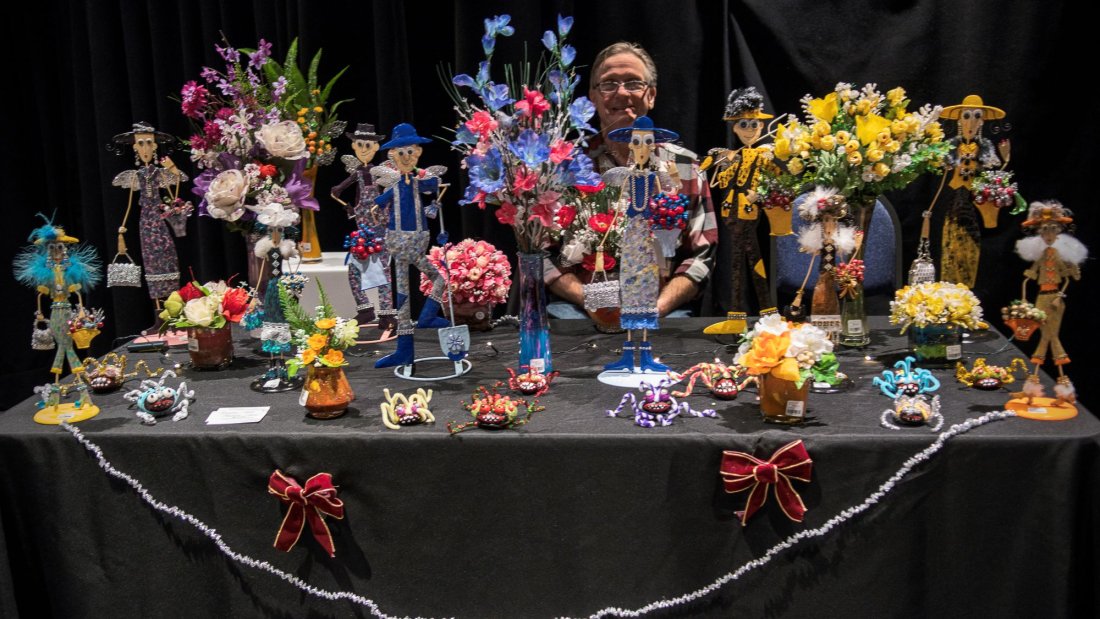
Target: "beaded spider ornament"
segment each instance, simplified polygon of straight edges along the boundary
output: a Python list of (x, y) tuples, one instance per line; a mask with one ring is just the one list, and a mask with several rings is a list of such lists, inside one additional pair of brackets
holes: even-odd
[(624, 395), (615, 409), (606, 411), (607, 417), (617, 417), (627, 405), (634, 414), (634, 421), (637, 426), (648, 428), (659, 426), (669, 426), (678, 415), (685, 414), (696, 417), (717, 417), (717, 413), (713, 409), (693, 410), (687, 402), (678, 402), (670, 392), (671, 381), (665, 377), (655, 385), (643, 381), (638, 388), (643, 394), (640, 398), (630, 391)]
[(882, 393), (894, 400), (894, 408), (883, 411), (879, 424), (887, 428), (896, 430), (901, 426), (916, 426), (928, 424), (931, 431), (938, 431), (944, 421), (941, 413), (939, 395), (928, 398), (929, 394), (939, 389), (941, 383), (928, 370), (912, 367), (916, 360), (912, 355), (895, 363), (894, 370), (884, 370), (881, 377), (874, 377), (873, 384), (879, 387)]
[[(509, 396), (498, 393), (495, 386), (491, 389), (481, 386), (472, 396), (470, 403), (462, 405), (473, 417), (472, 421), (456, 425), (448, 422), (447, 426), (450, 433), (455, 434), (475, 427), (488, 430), (496, 430), (514, 428), (526, 424), (530, 419), (533, 413), (542, 411), (546, 408), (539, 405), (537, 399), (529, 403), (522, 399), (514, 399)], [(520, 411), (521, 407), (526, 410), (526, 415), (520, 418)]]
[(695, 383), (698, 378), (709, 389), (712, 396), (722, 400), (734, 400), (743, 388), (757, 379), (749, 377), (743, 381), (737, 382), (743, 368), (736, 366), (728, 366), (716, 358), (714, 363), (699, 363), (691, 367), (681, 374), (669, 371), (669, 377), (674, 381), (679, 381), (687, 378), (688, 382), (684, 391), (675, 391), (670, 394), (676, 397), (686, 397), (692, 395)]
[(407, 397), (403, 394), (399, 393), (392, 395), (387, 387), (383, 392), (386, 399), (380, 406), (384, 425), (391, 429), (399, 429), (403, 426), (417, 425), (424, 423), (434, 423), (436, 419), (428, 407), (432, 397), (433, 391), (420, 388), (411, 396)]
[(169, 378), (176, 378), (175, 371), (168, 370), (157, 380), (148, 379), (143, 381), (139, 387), (124, 394), (123, 398), (136, 406), (138, 418), (146, 425), (153, 425), (157, 424), (157, 419), (171, 415), (174, 422), (187, 418), (189, 402), (195, 398), (195, 390), (188, 390), (185, 381), (181, 381), (176, 387), (170, 387), (164, 383)]
[(532, 396), (539, 397), (548, 391), (553, 380), (558, 376), (559, 372), (555, 371), (545, 374), (524, 364), (521, 368), (527, 371), (518, 374), (510, 367), (505, 369), (511, 375), (507, 382), (509, 388), (526, 396)]

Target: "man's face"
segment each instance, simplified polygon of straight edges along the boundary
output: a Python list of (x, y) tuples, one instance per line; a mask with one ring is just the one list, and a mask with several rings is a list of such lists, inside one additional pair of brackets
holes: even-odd
[(633, 159), (638, 167), (644, 167), (648, 162), (655, 149), (655, 141), (653, 131), (633, 131), (631, 135), (631, 139), (629, 143), (629, 148)]
[[(609, 57), (600, 65), (598, 74), (594, 76), (590, 90), (589, 97), (595, 105), (600, 120), (601, 130), (605, 133), (614, 129), (630, 126), (637, 117), (647, 115), (654, 105), (656, 91), (654, 86), (648, 86), (636, 92), (628, 92), (626, 82), (647, 80), (644, 64), (638, 57), (631, 53), (620, 53)], [(601, 92), (598, 87), (600, 83), (610, 81), (622, 82), (615, 91), (608, 93)]]
[(408, 173), (414, 170), (423, 149), (418, 145), (412, 145), (393, 148), (389, 150), (389, 158), (393, 161), (397, 168), (402, 173)]
[(731, 122), (732, 132), (739, 138), (743, 145), (750, 146), (759, 139), (763, 129), (763, 121), (758, 119), (746, 119), (742, 118)]
[(353, 141), (352, 146), (356, 156), (363, 164), (367, 164), (371, 162), (379, 149), (379, 142), (357, 139)]
[(154, 133), (139, 133), (134, 135), (134, 142), (133, 147), (142, 162), (146, 164), (150, 163), (153, 159), (157, 150), (157, 146)]
[(961, 111), (958, 123), (959, 123), (960, 132), (965, 139), (969, 140), (973, 140), (981, 131), (984, 115), (984, 110), (980, 108), (966, 108)]

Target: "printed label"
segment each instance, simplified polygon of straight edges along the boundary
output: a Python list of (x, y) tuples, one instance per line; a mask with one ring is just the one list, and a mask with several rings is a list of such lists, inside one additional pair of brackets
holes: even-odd
[(800, 418), (804, 416), (804, 410), (805, 402), (800, 400), (792, 400), (787, 402), (785, 413), (787, 417), (796, 417)]
[(308, 396), (308, 392), (303, 386), (298, 402), (300, 406), (305, 406), (307, 402)]
[(278, 378), (274, 378), (267, 381), (263, 384), (263, 388), (268, 389), (276, 388), (280, 385), (280, 381)]
[(542, 373), (545, 371), (545, 362), (544, 358), (534, 358), (530, 360), (529, 365), (530, 369), (537, 372)]
[(187, 347), (188, 351), (195, 352), (199, 351), (199, 341), (193, 338), (188, 340)]
[(832, 388), (833, 386), (826, 382), (813, 382), (813, 388), (821, 390), (828, 389)]
[(959, 360), (962, 356), (962, 347), (959, 343), (954, 345), (946, 345), (946, 360)]
[(849, 319), (847, 329), (849, 334), (856, 335), (862, 335), (864, 331), (863, 328), (863, 321), (860, 319)]
[(307, 253), (312, 251), (312, 244), (309, 242), (300, 242), (299, 245), (302, 252)]
[(1047, 408), (1043, 407), (1028, 407), (1028, 412), (1032, 414), (1047, 414), (1048, 412)]

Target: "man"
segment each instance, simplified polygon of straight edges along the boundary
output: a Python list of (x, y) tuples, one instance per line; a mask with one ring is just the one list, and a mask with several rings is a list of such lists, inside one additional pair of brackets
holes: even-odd
[[(600, 172), (619, 166), (629, 165), (631, 155), (628, 143), (609, 141), (606, 136), (613, 130), (631, 126), (636, 118), (647, 115), (653, 109), (656, 95), (657, 70), (652, 58), (640, 45), (620, 41), (602, 50), (594, 60), (589, 96), (596, 108), (600, 121), (600, 134), (589, 141), (588, 153)], [(661, 144), (655, 154), (659, 160), (676, 164), (670, 171), (678, 175), (682, 185), (681, 191), (690, 198), (691, 216), (679, 244), (671, 277), (665, 281), (656, 301), (660, 317), (689, 314), (683, 306), (698, 296), (711, 272), (714, 247), (717, 241), (717, 227), (708, 184), (695, 162), (696, 154), (672, 144)], [(584, 316), (579, 308), (583, 305), (583, 285), (576, 272), (577, 265), (563, 266), (555, 257), (546, 269), (545, 281), (553, 294), (569, 304), (551, 303), (547, 310), (552, 316), (563, 318)]]

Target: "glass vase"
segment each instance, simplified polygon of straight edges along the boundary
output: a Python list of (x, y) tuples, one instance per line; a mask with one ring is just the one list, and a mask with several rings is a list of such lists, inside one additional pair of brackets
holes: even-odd
[(843, 296), (841, 302), (841, 331), (839, 343), (849, 347), (862, 347), (867, 345), (870, 341), (864, 301), (864, 293), (862, 285), (858, 285), (851, 293)]
[(520, 252), (518, 256), (519, 270), (519, 328), (520, 342), (519, 365), (537, 369), (545, 373), (552, 371), (552, 366), (548, 315), (546, 309), (546, 293), (544, 279), (544, 264), (545, 252), (529, 253)]
[(789, 425), (803, 422), (805, 418), (806, 404), (812, 380), (805, 380), (801, 387), (797, 387), (794, 381), (783, 379), (768, 373), (758, 376), (758, 388), (762, 418), (765, 422)]
[[(301, 241), (298, 243), (302, 262), (313, 263), (322, 261), (322, 251), (319, 240), (316, 221), (316, 213), (309, 209), (302, 209), (300, 213), (301, 219)], [(302, 171), (302, 177), (310, 184), (310, 197), (314, 196), (318, 167), (314, 166)]]
[(347, 379), (342, 367), (329, 367), (325, 366), (317, 367), (310, 364), (305, 384), (303, 388), (306, 395), (304, 406), (307, 410), (307, 416), (316, 419), (334, 419), (345, 414), (348, 406), (354, 398), (354, 394)]
[(204, 371), (209, 370), (223, 370), (232, 363), (234, 356), (232, 334), (229, 325), (221, 328), (192, 327), (188, 329), (188, 350), (191, 360), (191, 369)]
[(919, 362), (925, 365), (938, 365), (947, 366), (953, 364), (962, 358), (961, 332), (958, 326), (951, 324), (940, 324), (921, 327), (913, 326), (907, 331), (910, 350)]

